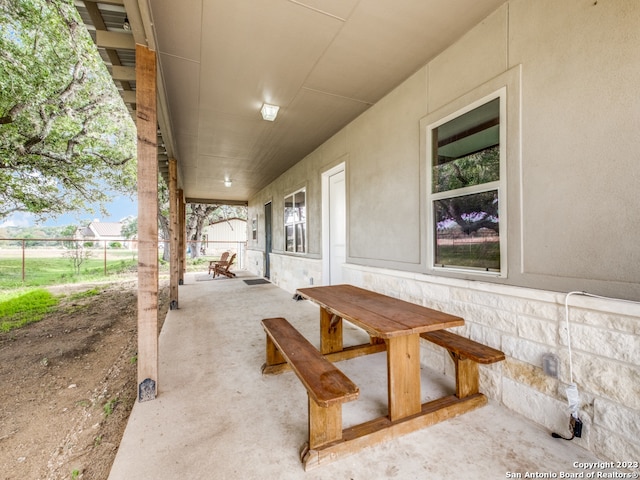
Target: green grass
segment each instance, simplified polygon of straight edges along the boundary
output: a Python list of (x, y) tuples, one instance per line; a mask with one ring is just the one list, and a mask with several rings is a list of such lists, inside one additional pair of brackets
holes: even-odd
[(69, 299), (72, 300), (77, 300), (81, 299), (95, 296), (100, 294), (101, 293), (99, 289), (97, 288), (94, 288), (81, 292), (74, 293), (70, 295), (69, 294)]
[(59, 303), (59, 299), (44, 289), (35, 289), (28, 291), (17, 291), (10, 294), (3, 294), (0, 298), (0, 332), (6, 332), (40, 320)]
[[(89, 258), (81, 266), (79, 274), (75, 273), (70, 260), (66, 258), (27, 258), (25, 265), (25, 278), (22, 282), (22, 260), (18, 258), (5, 258), (0, 260), (0, 289), (7, 289), (26, 286), (32, 287), (104, 279), (104, 260), (100, 258)], [(113, 260), (107, 259), (107, 275), (117, 275), (132, 271), (137, 267), (137, 260), (128, 257)]]
[(119, 398), (115, 398), (106, 402), (104, 406), (103, 407), (103, 412), (105, 417), (107, 417), (111, 415), (112, 414), (115, 407), (119, 402)]
[(437, 252), (436, 265), (441, 265), (476, 268), (500, 270), (500, 252), (498, 242), (487, 242), (485, 243), (450, 245), (438, 245)]

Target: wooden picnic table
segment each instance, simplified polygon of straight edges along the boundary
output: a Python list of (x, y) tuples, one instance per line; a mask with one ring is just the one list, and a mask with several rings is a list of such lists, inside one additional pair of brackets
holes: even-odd
[[(460, 317), (350, 285), (334, 285), (297, 289), (297, 295), (320, 305), (320, 351), (307, 341), (283, 318), (266, 319), (261, 322), (267, 333), (266, 363), (261, 367), (264, 374), (273, 374), (293, 369), (308, 390), (309, 402), (309, 439), (301, 450), (301, 458), (306, 470), (330, 462), (364, 448), (414, 431), (472, 410), (486, 404), (486, 397), (478, 391), (478, 376), (477, 363), (491, 363), (505, 359), (502, 352), (449, 332), (444, 329), (464, 325), (464, 320)], [(342, 403), (355, 400), (359, 390), (340, 370), (330, 368), (330, 363), (386, 350), (387, 370), (388, 415), (343, 429), (341, 409)], [(420, 337), (448, 349), (456, 369), (456, 393), (421, 404)], [(343, 342), (343, 324), (345, 320), (365, 330), (370, 336), (369, 343), (344, 347)], [(321, 402), (325, 395), (329, 389), (329, 401)]]
[(372, 339), (371, 344), (386, 343), (387, 356), (389, 420), (394, 421), (419, 413), (421, 408), (420, 355), (420, 333), (464, 325), (464, 320), (460, 317), (448, 314), (415, 304), (350, 285), (335, 285), (297, 289), (297, 294), (319, 305), (321, 310), (320, 327), (320, 350), (322, 354), (336, 353), (342, 351), (342, 319), (346, 320), (364, 329)]

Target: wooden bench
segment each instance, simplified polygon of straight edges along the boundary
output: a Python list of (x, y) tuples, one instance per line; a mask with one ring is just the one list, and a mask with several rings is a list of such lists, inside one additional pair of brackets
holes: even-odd
[[(283, 317), (263, 319), (262, 324), (267, 336), (266, 361), (262, 368), (263, 374), (267, 367), (287, 362), (308, 391), (309, 439), (305, 450), (316, 448), (342, 439), (342, 403), (358, 399), (359, 388), (327, 359)], [(301, 452), (304, 461), (306, 452)]]
[(454, 362), (456, 375), (456, 396), (459, 398), (464, 398), (474, 394), (479, 393), (479, 381), (478, 364), (489, 364), (501, 361), (505, 359), (505, 355), (502, 351), (486, 346), (475, 341), (445, 330), (438, 330), (436, 331), (421, 333), (420, 336), (429, 341), (447, 349)]

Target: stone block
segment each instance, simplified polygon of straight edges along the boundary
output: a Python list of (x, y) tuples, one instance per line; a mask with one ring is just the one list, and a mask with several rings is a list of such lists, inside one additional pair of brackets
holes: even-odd
[[(637, 461), (640, 457), (640, 447), (637, 443), (632, 443), (626, 438), (598, 425), (594, 425), (592, 435), (593, 439), (592, 444), (592, 451), (599, 457), (608, 461)], [(633, 470), (638, 472), (638, 469)]]
[[(640, 366), (640, 336), (608, 330), (582, 325), (571, 324), (571, 345), (572, 349), (586, 352)], [(561, 327), (561, 344), (568, 345), (566, 333), (566, 326)]]
[(550, 351), (550, 347), (545, 345), (508, 335), (503, 335), (502, 340), (502, 351), (507, 355), (539, 367), (542, 367), (542, 356)]
[(498, 310), (474, 305), (467, 305), (460, 309), (460, 315), (467, 321), (479, 324), (496, 330), (514, 334), (517, 332), (517, 326), (516, 315), (511, 312)]
[(503, 364), (502, 371), (505, 376), (522, 384), (526, 385), (535, 390), (548, 396), (557, 398), (558, 399), (562, 398), (557, 395), (558, 387), (558, 380), (554, 378), (545, 375), (541, 368), (513, 358), (507, 357)]
[[(640, 369), (632, 365), (624, 364), (614, 360), (573, 351), (573, 370), (574, 380), (578, 387), (595, 395), (636, 410), (640, 410)], [(566, 351), (561, 353), (566, 356)]]
[(555, 346), (557, 341), (557, 322), (552, 322), (547, 320), (543, 320), (533, 317), (521, 315), (517, 315), (517, 332), (520, 337), (539, 343), (551, 346)]
[(528, 386), (504, 377), (502, 383), (502, 402), (509, 408), (537, 423), (553, 431), (564, 431), (568, 422), (568, 413), (565, 403), (543, 394), (533, 389)]
[(501, 344), (502, 344), (500, 332), (494, 329), (492, 329), (476, 324), (467, 321), (466, 326), (466, 331), (464, 336), (488, 346), (501, 350)]
[(479, 365), (480, 392), (486, 395), (487, 397), (497, 401), (501, 401), (502, 391), (501, 387), (502, 385), (502, 362), (490, 365)]
[(521, 313), (528, 316), (535, 317), (552, 321), (557, 321), (564, 318), (564, 307), (555, 303), (533, 300), (524, 300), (522, 303)]
[(617, 314), (604, 311), (592, 310), (586, 310), (574, 308), (570, 308), (569, 313), (570, 323), (580, 323), (600, 328), (609, 329), (636, 335), (640, 335), (640, 324), (637, 317)]
[(627, 408), (619, 404), (600, 398), (594, 400), (594, 423), (613, 432), (640, 447), (640, 411)]

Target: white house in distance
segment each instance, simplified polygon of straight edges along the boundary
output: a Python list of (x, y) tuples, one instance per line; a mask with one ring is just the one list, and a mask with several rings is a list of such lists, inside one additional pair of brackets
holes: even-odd
[(75, 238), (83, 240), (85, 242), (100, 242), (107, 241), (107, 246), (113, 242), (123, 242), (122, 228), (123, 224), (120, 222), (101, 222), (98, 220), (94, 220), (85, 227), (79, 227), (76, 231)]

